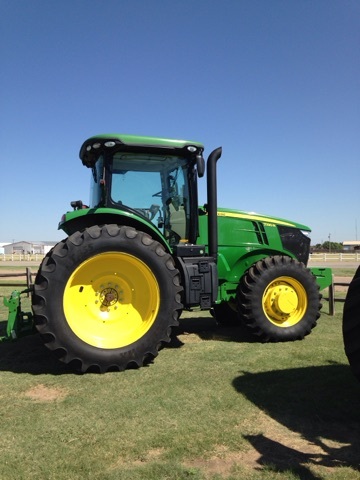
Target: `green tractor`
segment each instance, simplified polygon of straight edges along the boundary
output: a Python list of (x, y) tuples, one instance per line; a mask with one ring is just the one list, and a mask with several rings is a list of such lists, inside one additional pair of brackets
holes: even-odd
[(357, 379), (360, 381), (360, 268), (359, 266), (349, 286), (345, 301), (343, 313), (343, 336), (345, 351), (352, 370)]
[(48, 253), (41, 264), (33, 286), (32, 298), (33, 320), (47, 347), (55, 352), (60, 359), (79, 370), (104, 372), (142, 366), (156, 356), (161, 345), (170, 341), (171, 329), (177, 325), (182, 310), (202, 309), (213, 311), (219, 323), (245, 324), (260, 341), (275, 342), (299, 340), (311, 332), (320, 314), (320, 290), (331, 285), (331, 269), (307, 269), (310, 245), (309, 228), (291, 221), (217, 207), (216, 165), (222, 151), (220, 147), (211, 153), (207, 161), (207, 204), (198, 206), (197, 179), (205, 174), (204, 146), (197, 142), (115, 134), (93, 136), (82, 145), (80, 155), (83, 164), (91, 170), (91, 198), (88, 206), (79, 201), (71, 202), (73, 209), (62, 217), (59, 226), (68, 236)]

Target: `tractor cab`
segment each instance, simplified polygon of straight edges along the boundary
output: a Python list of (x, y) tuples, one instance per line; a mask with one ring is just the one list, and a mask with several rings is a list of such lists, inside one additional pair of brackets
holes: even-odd
[(198, 206), (197, 189), (197, 175), (202, 176), (204, 172), (203, 145), (197, 142), (179, 141), (127, 135), (92, 137), (84, 143), (80, 151), (80, 157), (84, 165), (92, 169), (90, 203), (90, 209), (106, 208), (120, 210), (126, 215), (139, 216), (154, 225), (171, 246), (181, 243), (195, 243), (198, 232), (197, 215)]
[[(194, 182), (190, 180), (188, 175), (189, 165), (188, 159), (175, 156), (169, 156), (120, 151), (107, 156), (100, 156), (94, 167), (91, 185), (90, 206), (95, 208), (100, 206), (114, 208), (137, 215), (141, 216), (150, 221), (158, 228), (170, 244), (175, 244), (188, 241), (190, 225), (191, 193), (191, 186)], [(106, 195), (102, 194), (104, 186), (106, 187)]]

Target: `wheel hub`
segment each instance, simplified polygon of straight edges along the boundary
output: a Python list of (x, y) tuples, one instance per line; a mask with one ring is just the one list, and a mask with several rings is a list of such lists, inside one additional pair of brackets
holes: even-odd
[(274, 303), (278, 311), (288, 315), (295, 311), (298, 305), (298, 298), (295, 291), (293, 289), (286, 287), (280, 288), (278, 293), (274, 299)]
[(263, 306), (265, 314), (271, 322), (278, 326), (285, 327), (295, 325), (302, 318), (307, 306), (306, 294), (300, 282), (291, 277), (287, 277), (283, 276), (270, 283), (263, 296)]
[(297, 309), (298, 305), (298, 297), (295, 291), (290, 286), (282, 285), (274, 285), (269, 289), (266, 302), (267, 310), (280, 319), (281, 318), (286, 317), (292, 314)]
[(107, 307), (113, 306), (114, 305), (118, 302), (119, 298), (118, 293), (116, 289), (112, 287), (107, 287), (102, 290), (99, 296), (99, 300), (100, 300), (102, 306)]

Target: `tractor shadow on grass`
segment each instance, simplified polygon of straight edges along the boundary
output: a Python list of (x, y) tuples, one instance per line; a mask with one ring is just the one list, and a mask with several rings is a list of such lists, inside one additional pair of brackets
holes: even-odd
[[(17, 373), (25, 373), (37, 375), (42, 374), (62, 375), (63, 374), (74, 374), (74, 371), (68, 366), (59, 361), (53, 353), (45, 347), (39, 334), (34, 334), (20, 338), (15, 341), (8, 341), (0, 343), (0, 371), (7, 371)], [(1, 323), (6, 323), (1, 321), (0, 327), (2, 327)]]
[[(56, 375), (71, 374), (80, 375), (72, 367), (59, 361), (53, 353), (45, 347), (39, 334), (35, 334), (20, 338), (15, 341), (9, 341), (0, 343), (0, 371), (8, 371), (16, 373), (26, 373), (35, 375), (46, 374)], [(186, 337), (190, 335), (195, 335), (202, 340), (213, 340), (239, 342), (245, 342), (247, 343), (257, 341), (242, 327), (226, 327), (218, 325), (213, 317), (207, 312), (186, 312), (181, 318), (178, 326), (173, 328), (170, 343), (164, 345), (165, 348), (181, 348), (186, 342)], [(3, 335), (6, 327), (6, 322), (0, 322), (0, 331)], [(180, 340), (185, 338), (184, 342)]]
[(169, 348), (181, 348), (184, 344), (181, 339), (184, 336), (191, 335), (195, 335), (202, 340), (212, 340), (233, 342), (240, 343), (257, 343), (260, 341), (255, 337), (241, 324), (234, 326), (227, 326), (218, 324), (213, 316), (209, 312), (203, 311), (196, 311), (192, 312), (183, 312), (180, 318), (178, 326), (172, 328), (171, 342), (164, 347)]
[(285, 370), (276, 370), (254, 374), (245, 372), (233, 381), (234, 388), (257, 406), (264, 414), (289, 430), (289, 436), (280, 436), (265, 428), (257, 434), (243, 436), (261, 456), (258, 460), (259, 470), (263, 468), (272, 469), (277, 472), (293, 471), (303, 480), (315, 480), (323, 477), (317, 476), (318, 468), (347, 467), (360, 472), (360, 384), (353, 378), (348, 365), (330, 364), (329, 365)]

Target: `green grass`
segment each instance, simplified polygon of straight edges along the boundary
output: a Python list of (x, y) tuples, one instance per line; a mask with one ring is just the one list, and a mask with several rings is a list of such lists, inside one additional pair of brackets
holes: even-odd
[(340, 267), (332, 268), (332, 269), (334, 276), (347, 277), (351, 278), (354, 276), (356, 269), (355, 267), (349, 267), (343, 266), (345, 267)]
[(352, 376), (343, 349), (341, 331), (342, 304), (336, 303), (336, 317), (328, 316), (328, 304), (324, 302), (323, 313), (316, 328), (304, 341), (281, 344), (255, 344), (243, 330), (217, 327), (212, 318), (203, 313), (188, 314), (183, 318), (170, 347), (162, 350), (152, 365), (144, 368), (117, 373), (77, 375), (59, 362), (42, 345), (38, 335), (22, 338), (16, 342), (0, 344), (0, 416), (1, 420), (0, 449), (0, 480), (42, 479), (71, 480), (95, 479), (114, 480), (232, 480), (359, 479), (360, 386)]

